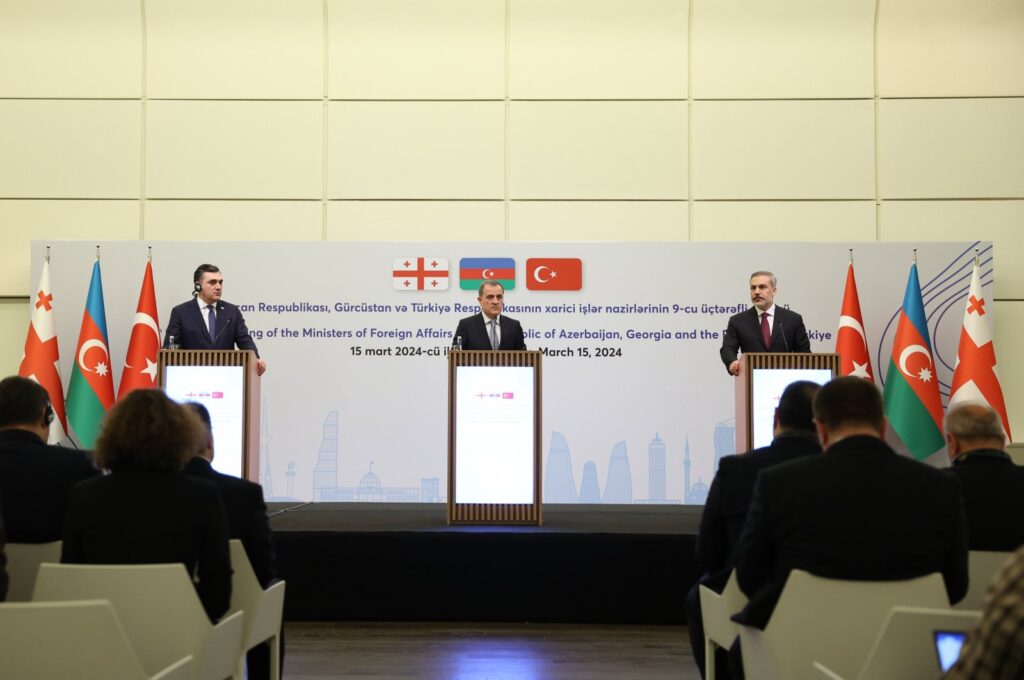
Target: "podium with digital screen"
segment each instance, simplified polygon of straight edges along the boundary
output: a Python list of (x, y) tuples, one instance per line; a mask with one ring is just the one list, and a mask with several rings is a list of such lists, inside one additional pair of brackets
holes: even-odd
[(203, 404), (210, 413), (215, 445), (215, 454), (212, 466), (220, 472), (259, 482), (260, 382), (256, 372), (257, 356), (250, 350), (160, 350), (158, 354), (159, 386), (173, 399), (181, 403), (196, 402)]
[(449, 352), (449, 453), (447, 518), (449, 524), (497, 524), (540, 525), (542, 496), (541, 471), (541, 351), (465, 351), (457, 350)]
[(839, 355), (832, 353), (780, 353), (758, 352), (743, 354), (740, 359), (739, 370), (735, 385), (736, 413), (736, 452), (741, 453), (769, 445), (773, 438), (774, 413), (782, 393), (789, 384), (799, 380), (808, 380), (822, 385), (838, 375), (840, 367)]

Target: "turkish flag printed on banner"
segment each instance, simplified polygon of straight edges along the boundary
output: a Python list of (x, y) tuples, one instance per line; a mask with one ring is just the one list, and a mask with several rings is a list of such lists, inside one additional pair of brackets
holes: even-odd
[(526, 287), (530, 290), (544, 290), (567, 291), (582, 290), (582, 261), (578, 258), (528, 258), (526, 262)]
[(157, 307), (151, 262), (147, 262), (145, 273), (134, 319), (117, 398), (122, 398), (134, 389), (157, 387), (157, 353), (160, 346), (159, 327)]

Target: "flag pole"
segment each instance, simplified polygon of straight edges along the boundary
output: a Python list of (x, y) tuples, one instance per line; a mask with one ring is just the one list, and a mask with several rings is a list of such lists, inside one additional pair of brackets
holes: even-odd
[(96, 260), (99, 261), (100, 257), (100, 246), (98, 243), (96, 246)]
[(46, 250), (45, 261), (48, 265), (50, 261), (50, 253), (51, 247), (49, 244), (46, 246)]
[(152, 258), (152, 246), (147, 246), (147, 262), (151, 262)]
[(979, 254), (979, 249), (975, 247), (975, 255), (974, 262), (975, 266), (979, 266), (980, 259)]
[(913, 264), (916, 266), (918, 264), (917, 255), (917, 249), (916, 246), (913, 250)]
[(849, 248), (849, 262), (852, 266), (854, 260), (853, 255), (853, 247)]

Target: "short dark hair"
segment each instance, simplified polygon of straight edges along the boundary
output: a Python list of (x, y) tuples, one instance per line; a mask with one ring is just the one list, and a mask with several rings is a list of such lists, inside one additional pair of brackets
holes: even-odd
[(831, 432), (843, 426), (858, 425), (867, 425), (881, 433), (884, 426), (884, 412), (881, 394), (873, 382), (856, 377), (848, 376), (834, 379), (822, 387), (815, 396), (813, 408), (815, 420)]
[(819, 384), (809, 381), (796, 381), (787, 386), (781, 395), (778, 406), (778, 423), (781, 428), (788, 429), (815, 432), (812, 404), (815, 396), (821, 388)]
[(107, 415), (96, 443), (96, 458), (100, 467), (113, 471), (124, 469), (177, 472), (193, 457), (206, 436), (200, 420), (192, 411), (173, 401), (160, 389), (138, 389), (119, 400)]
[(220, 271), (217, 266), (210, 264), (201, 264), (196, 269), (194, 273), (194, 283), (198, 284), (201, 280), (204, 273), (219, 273)]
[(31, 379), (19, 376), (10, 376), (0, 381), (0, 427), (42, 423), (50, 403), (48, 394), (43, 387)]
[(504, 288), (502, 284), (498, 281), (494, 280), (486, 280), (478, 287), (478, 297), (482, 297), (483, 295), (484, 288), (488, 286), (496, 286), (502, 289), (502, 295), (504, 292)]

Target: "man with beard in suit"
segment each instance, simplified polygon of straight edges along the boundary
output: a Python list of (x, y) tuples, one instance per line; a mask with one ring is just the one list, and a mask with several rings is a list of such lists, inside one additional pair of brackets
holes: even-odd
[(730, 317), (723, 339), (720, 356), (729, 373), (734, 376), (739, 375), (739, 352), (810, 352), (810, 346), (803, 320), (800, 314), (776, 305), (774, 301), (777, 290), (777, 280), (774, 274), (768, 271), (758, 271), (751, 274), (749, 288), (753, 308)]
[(460, 320), (452, 341), (457, 347), (461, 340), (461, 348), (465, 350), (526, 350), (526, 345), (523, 330), (519, 322), (502, 314), (504, 303), (504, 288), (499, 282), (485, 282), (479, 288), (478, 299), (482, 313)]
[(222, 300), (223, 277), (218, 267), (208, 264), (202, 264), (194, 272), (193, 300), (178, 305), (173, 308), (165, 334), (164, 348), (168, 348), (171, 338), (183, 349), (218, 349), (231, 350), (235, 348), (254, 351), (257, 356), (257, 373), (262, 376), (266, 369), (266, 362), (261, 358), (238, 307)]

